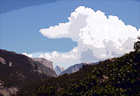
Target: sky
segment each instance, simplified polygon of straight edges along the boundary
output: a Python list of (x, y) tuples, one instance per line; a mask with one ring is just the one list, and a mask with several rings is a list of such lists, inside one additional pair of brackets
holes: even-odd
[(53, 61), (54, 65), (62, 66), (66, 68), (75, 64), (82, 62), (97, 62), (109, 58), (120, 56), (133, 50), (133, 44), (136, 40), (137, 36), (140, 35), (140, 0), (40, 0), (42, 1), (34, 0), (0, 0), (0, 49), (5, 49), (10, 51), (14, 51), (31, 57), (40, 57), (49, 60)]

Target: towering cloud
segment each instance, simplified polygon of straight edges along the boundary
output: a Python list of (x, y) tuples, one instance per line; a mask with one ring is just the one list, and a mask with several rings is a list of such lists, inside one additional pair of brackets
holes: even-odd
[(64, 62), (69, 63), (68, 60), (72, 61), (74, 59), (75, 63), (80, 61), (83, 62), (89, 61), (94, 62), (104, 59), (122, 55), (123, 54), (129, 52), (133, 50), (133, 43), (137, 40), (138, 34), (140, 37), (140, 29), (138, 30), (134, 27), (130, 25), (125, 25), (125, 23), (116, 16), (105, 16), (105, 14), (99, 10), (95, 12), (93, 9), (84, 7), (85, 6), (81, 6), (77, 8), (76, 8), (74, 12), (71, 13), (70, 17), (68, 17), (69, 22), (63, 23), (59, 23), (58, 25), (47, 28), (40, 29), (40, 33), (45, 36), (49, 38), (70, 38), (78, 43), (78, 46), (71, 51), (67, 53), (61, 53), (57, 52), (41, 54), (40, 57), (44, 57), (51, 60), (56, 61), (56, 63), (64, 61), (62, 60), (67, 60)]

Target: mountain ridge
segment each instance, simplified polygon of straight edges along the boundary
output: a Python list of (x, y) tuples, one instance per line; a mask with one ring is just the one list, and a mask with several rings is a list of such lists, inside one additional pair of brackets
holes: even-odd
[(60, 75), (69, 74), (74, 73), (80, 70), (80, 67), (81, 69), (83, 65), (87, 65), (96, 64), (99, 62), (94, 63), (90, 62), (84, 62), (86, 63), (82, 62), (84, 63), (75, 64), (69, 67), (65, 70), (60, 73)]
[[(45, 80), (51, 77), (56, 77), (56, 73), (51, 68), (47, 67), (44, 65), (40, 63), (33, 60), (33, 59), (21, 54), (16, 53), (14, 52), (1, 49), (0, 50), (0, 85), (1, 89), (0, 93), (1, 95), (4, 91), (5, 94), (10, 94), (11, 96), (11, 93), (6, 93), (7, 91), (5, 90), (11, 90), (8, 88), (16, 88), (14, 93), (16, 93), (18, 89), (19, 89), (23, 86), (27, 84), (30, 84), (30, 82), (37, 82), (43, 80)], [(3, 92), (2, 90), (3, 88)]]
[(53, 62), (45, 59), (46, 58), (32, 58), (33, 60), (41, 63), (47, 67), (51, 68), (52, 70), (53, 68)]

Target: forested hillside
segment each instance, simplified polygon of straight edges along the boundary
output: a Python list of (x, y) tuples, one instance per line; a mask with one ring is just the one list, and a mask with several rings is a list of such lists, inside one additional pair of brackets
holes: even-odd
[(31, 83), (32, 82), (37, 82), (43, 80), (45, 80), (51, 77), (55, 77), (56, 75), (56, 73), (51, 68), (47, 67), (41, 63), (33, 60), (33, 59), (30, 58), (21, 54), (17, 54), (17, 53), (0, 49), (0, 94), (3, 94), (5, 96), (10, 96), (14, 94), (22, 87)]
[(140, 95), (140, 86), (139, 88), (140, 82), (140, 41), (137, 41), (134, 46), (135, 50), (135, 51), (128, 53), (130, 54), (125, 54), (124, 56), (116, 58), (110, 59), (100, 62), (98, 63), (100, 64), (92, 65), (85, 65), (77, 72), (69, 75), (67, 74), (63, 74), (65, 75), (56, 78), (52, 78), (43, 82), (36, 83), (31, 85), (27, 86), (21, 90), (20, 91), (18, 95), (21, 96), (136, 96)]

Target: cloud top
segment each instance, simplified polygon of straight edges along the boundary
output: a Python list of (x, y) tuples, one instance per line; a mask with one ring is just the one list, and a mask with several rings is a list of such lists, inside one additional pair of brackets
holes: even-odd
[[(138, 40), (137, 39), (138, 35), (140, 36), (140, 29), (138, 30), (134, 27), (130, 25), (125, 25), (125, 23), (116, 16), (113, 16), (111, 15), (107, 17), (104, 12), (103, 12), (99, 10), (95, 12), (93, 9), (85, 7), (86, 6), (81, 6), (77, 8), (76, 8), (74, 12), (71, 13), (70, 17), (68, 17), (68, 19), (69, 21), (65, 23), (59, 23), (59, 24), (55, 26), (51, 26), (48, 28), (43, 28), (39, 31), (42, 35), (47, 37), (50, 38), (70, 38), (78, 43), (78, 46), (76, 47), (77, 53), (76, 55), (71, 55), (65, 54), (60, 56), (60, 57), (65, 58), (74, 58), (72, 57), (76, 56), (77, 61), (82, 61), (84, 62), (86, 57), (90, 56), (90, 60), (91, 62), (95, 62), (103, 59), (110, 58), (115, 56), (119, 56), (122, 54), (129, 52), (133, 50), (133, 43)], [(51, 54), (56, 54), (50, 56), (58, 56), (57, 52)], [(72, 50), (70, 53), (72, 54)], [(50, 55), (46, 56), (49, 57), (49, 56)]]

